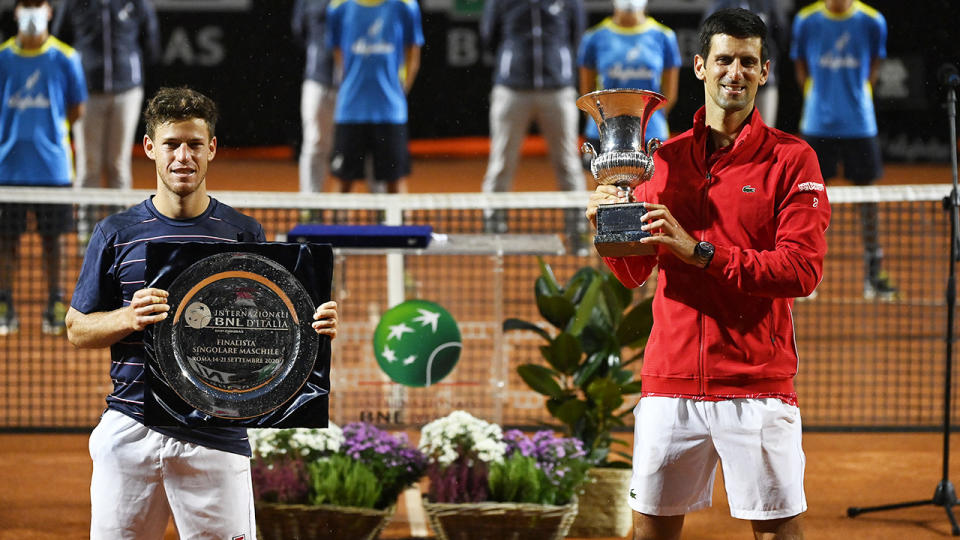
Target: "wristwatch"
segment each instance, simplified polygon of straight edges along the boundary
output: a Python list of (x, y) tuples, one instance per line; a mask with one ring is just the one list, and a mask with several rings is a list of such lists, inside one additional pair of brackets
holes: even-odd
[(713, 258), (715, 253), (715, 246), (711, 243), (706, 241), (702, 241), (697, 243), (694, 249), (694, 255), (698, 262), (702, 264), (702, 268), (706, 269), (709, 265)]

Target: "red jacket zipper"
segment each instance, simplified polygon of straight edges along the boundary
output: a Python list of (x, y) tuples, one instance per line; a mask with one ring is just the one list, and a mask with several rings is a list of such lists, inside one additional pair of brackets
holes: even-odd
[[(705, 322), (703, 312), (698, 312), (698, 316), (700, 329), (700, 340), (698, 365), (699, 377), (699, 395), (702, 396), (706, 395), (705, 388), (705, 353), (704, 349), (705, 339)], [(708, 169), (705, 178), (706, 181), (704, 187), (701, 208), (704, 213), (708, 207), (708, 193), (712, 180), (712, 176)], [(698, 241), (705, 241), (702, 224)]]

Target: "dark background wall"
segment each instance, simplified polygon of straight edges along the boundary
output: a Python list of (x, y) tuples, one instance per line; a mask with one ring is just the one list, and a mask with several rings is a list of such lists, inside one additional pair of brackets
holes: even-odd
[[(222, 146), (295, 145), (299, 139), (299, 94), (304, 54), (292, 41), (289, 21), (293, 0), (156, 0), (164, 43), (161, 64), (149, 67), (146, 77), (147, 96), (159, 86), (187, 84), (209, 93), (221, 105), (223, 116), (218, 132)], [(948, 134), (941, 91), (935, 81), (937, 68), (945, 62), (960, 63), (960, 38), (955, 31), (960, 20), (960, 3), (955, 0), (874, 0), (867, 2), (885, 15), (889, 27), (888, 56), (875, 92), (885, 158), (892, 161), (944, 161), (948, 159)], [(482, 0), (421, 0), (425, 40), (420, 74), (409, 97), (411, 134), (415, 139), (487, 134), (488, 95), (490, 90), (490, 55), (481, 50), (477, 26)], [(680, 101), (668, 117), (674, 132), (689, 128), (692, 114), (703, 102), (702, 84), (692, 74), (696, 29), (708, 0), (651, 0), (647, 12), (676, 31), (686, 65), (680, 71)], [(780, 63), (781, 106), (777, 126), (788, 131), (797, 131), (802, 98), (792, 75), (793, 68), (784, 50)], [(610, 14), (609, 0), (586, 0), (591, 26)], [(1, 34), (8, 37), (16, 31), (12, 18), (13, 0), (0, 0), (3, 22)], [(790, 19), (807, 0), (782, 0)]]

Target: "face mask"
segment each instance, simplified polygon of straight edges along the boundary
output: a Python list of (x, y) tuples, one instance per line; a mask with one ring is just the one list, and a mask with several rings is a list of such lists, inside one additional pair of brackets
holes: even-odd
[(644, 11), (648, 0), (613, 0), (614, 8), (619, 11), (627, 11), (640, 12)]
[(22, 7), (17, 10), (17, 16), (19, 32), (28, 35), (35, 36), (43, 34), (47, 31), (48, 21), (48, 11), (46, 7), (28, 8)]

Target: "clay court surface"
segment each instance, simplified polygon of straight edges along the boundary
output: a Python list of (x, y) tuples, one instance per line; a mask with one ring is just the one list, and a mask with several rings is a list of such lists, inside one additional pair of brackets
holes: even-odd
[[(806, 489), (810, 508), (805, 516), (809, 539), (917, 539), (949, 537), (949, 526), (943, 508), (928, 506), (863, 515), (853, 519), (846, 517), (847, 506), (866, 506), (931, 498), (941, 475), (942, 436), (932, 433), (816, 433), (806, 433), (804, 445), (807, 454)], [(0, 540), (84, 538), (88, 536), (90, 460), (86, 450), (87, 434), (4, 433), (0, 435)], [(296, 191), (297, 180), (296, 164), (290, 159), (251, 159), (226, 150), (218, 155), (208, 174), (208, 187), (215, 196), (217, 190), (255, 190)], [(478, 192), (486, 160), (480, 157), (456, 159), (416, 159), (409, 186), (411, 192)], [(684, 539), (726, 539), (750, 537), (748, 524), (730, 518), (719, 480), (712, 509), (687, 516)], [(888, 165), (883, 184), (907, 184), (950, 183), (950, 169), (945, 166)], [(532, 157), (523, 160), (514, 190), (522, 191), (553, 191), (553, 174), (545, 157)], [(392, 525), (381, 537), (393, 539), (410, 538), (411, 530), (405, 507), (401, 504)], [(139, 156), (134, 163), (135, 188), (154, 188), (152, 163)], [(950, 478), (957, 480), (960, 468), (952, 467)], [(166, 538), (173, 539), (177, 537), (171, 526)], [(960, 453), (953, 451), (954, 462)]]
[[(940, 478), (942, 438), (935, 434), (807, 433), (804, 440), (807, 462), (805, 485), (809, 508), (805, 516), (808, 539), (919, 540), (951, 537), (949, 526), (943, 508), (928, 506), (862, 515), (852, 519), (845, 516), (847, 507), (877, 505), (930, 498)], [(85, 434), (6, 434), (0, 436), (0, 540), (54, 540), (87, 538), (89, 524), (89, 478), (91, 469)], [(729, 517), (721, 482), (717, 481), (713, 508), (691, 514), (686, 519), (684, 538), (720, 540), (750, 538), (749, 524)], [(385, 539), (410, 538), (411, 533), (405, 507), (401, 504), (391, 525), (381, 537)], [(960, 467), (953, 466), (951, 479), (960, 478)], [(177, 536), (171, 527), (164, 540), (175, 540)], [(952, 442), (955, 449), (960, 439), (954, 435)], [(960, 454), (953, 452), (955, 460)]]

